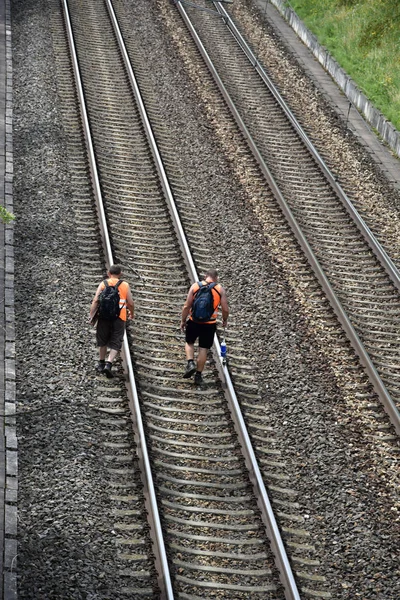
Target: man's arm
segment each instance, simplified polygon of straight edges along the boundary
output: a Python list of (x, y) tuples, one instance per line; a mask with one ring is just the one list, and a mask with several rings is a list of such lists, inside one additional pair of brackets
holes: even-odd
[(133, 319), (134, 317), (134, 303), (130, 287), (128, 284), (127, 301), (127, 314), (128, 318)]
[(93, 322), (92, 321), (95, 316), (98, 309), (99, 301), (99, 296), (103, 288), (103, 284), (101, 282), (98, 287), (90, 308), (89, 318), (89, 322)]
[(194, 283), (189, 290), (185, 303), (182, 309), (181, 322), (181, 326), (180, 324), (181, 331), (184, 331), (186, 327), (186, 321), (193, 303), (194, 296), (193, 289), (193, 288)]
[(226, 327), (228, 318), (229, 316), (229, 310), (227, 298), (224, 288), (221, 288), (221, 297), (220, 302), (222, 313), (222, 323), (223, 327)]

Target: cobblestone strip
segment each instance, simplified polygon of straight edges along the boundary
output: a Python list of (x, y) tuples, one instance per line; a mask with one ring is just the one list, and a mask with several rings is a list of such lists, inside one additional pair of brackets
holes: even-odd
[[(4, 366), (5, 394), (4, 417), (5, 449), (5, 485), (4, 540), (3, 593), (4, 600), (15, 600), (17, 596), (16, 562), (17, 556), (17, 516), (18, 462), (16, 424), (15, 365), (15, 324), (14, 301), (14, 253), (13, 224), (5, 225), (5, 240), (4, 251), (5, 257), (4, 288), (5, 310), (5, 343)], [(13, 83), (12, 60), (11, 15), (10, 0), (6, 0), (5, 22), (6, 40), (6, 91), (5, 114), (5, 176), (4, 205), (8, 211), (13, 212), (13, 141), (12, 136), (13, 102), (12, 87)]]

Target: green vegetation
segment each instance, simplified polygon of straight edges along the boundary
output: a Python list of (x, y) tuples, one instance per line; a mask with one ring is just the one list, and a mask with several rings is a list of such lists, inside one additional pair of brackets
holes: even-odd
[(5, 223), (9, 223), (13, 220), (15, 219), (14, 215), (5, 209), (4, 207), (0, 206), (0, 220), (4, 222)]
[(306, 25), (317, 37), (376, 107), (400, 130), (400, 0), (289, 0), (288, 4), (293, 8)]

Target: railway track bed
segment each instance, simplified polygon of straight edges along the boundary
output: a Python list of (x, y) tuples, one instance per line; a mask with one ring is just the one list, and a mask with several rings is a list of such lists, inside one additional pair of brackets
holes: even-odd
[[(220, 179), (211, 174), (213, 188), (206, 193), (208, 210), (213, 216), (212, 226), (207, 229), (207, 239), (213, 240), (213, 252), (217, 252), (222, 265), (222, 272), (226, 281), (231, 284), (232, 294), (232, 303), (237, 315), (235, 320), (237, 324), (228, 343), (231, 355), (233, 378), (247, 395), (247, 400), (242, 403), (248, 420), (254, 425), (258, 404), (258, 431), (252, 431), (256, 436), (269, 431), (273, 429), (277, 437), (269, 451), (260, 443), (260, 455), (264, 454), (264, 471), (270, 473), (274, 463), (281, 463), (279, 470), (270, 480), (271, 493), (275, 493), (274, 498), (280, 506), (281, 519), (287, 519), (287, 513), (295, 509), (291, 504), (297, 504), (298, 513), (292, 512), (292, 520), (295, 513), (301, 521), (297, 529), (305, 529), (304, 547), (308, 543), (306, 538), (317, 539), (321, 524), (318, 518), (323, 510), (333, 515), (332, 519), (341, 524), (342, 528), (331, 526), (329, 539), (340, 544), (344, 553), (337, 560), (346, 562), (357, 553), (362, 565), (356, 568), (357, 576), (366, 583), (366, 588), (371, 590), (371, 594), (381, 593), (373, 579), (377, 571), (374, 565), (367, 564), (367, 557), (374, 542), (369, 538), (363, 554), (362, 545), (347, 546), (346, 541), (352, 516), (359, 515), (360, 522), (357, 526), (360, 539), (373, 523), (373, 530), (388, 534), (391, 520), (385, 521), (383, 507), (392, 506), (393, 493), (389, 485), (378, 477), (379, 465), (388, 464), (391, 460), (396, 461), (395, 447), (388, 440), (382, 450), (378, 430), (372, 421), (368, 432), (358, 430), (350, 423), (350, 411), (337, 387), (337, 382), (318, 347), (308, 333), (301, 304), (293, 300), (288, 283), (282, 283), (281, 274), (282, 265), (277, 267), (268, 256), (269, 246), (264, 240), (264, 230), (258, 219), (245, 203), (247, 190), (241, 188), (234, 175), (234, 168), (226, 162), (216, 138), (207, 139), (203, 138), (204, 145), (201, 157), (195, 155), (197, 141), (193, 144), (194, 148), (185, 160), (193, 163), (187, 174), (189, 188), (191, 172), (198, 169), (201, 179), (207, 180), (207, 173), (222, 172)], [(63, 367), (61, 376), (68, 378), (72, 372), (72, 380), (98, 389), (99, 384), (94, 376), (86, 376), (90, 371), (95, 355), (90, 339), (83, 344), (72, 335), (71, 345), (81, 349), (79, 354), (80, 360), (72, 363), (65, 360), (63, 346), (55, 348), (57, 359)], [(355, 390), (355, 394), (363, 390), (365, 394), (366, 402), (373, 403), (374, 399), (371, 389), (355, 359), (348, 350), (348, 346), (342, 335), (337, 331), (334, 318), (331, 317), (329, 334), (348, 352), (348, 390)], [(317, 585), (322, 597), (333, 589), (335, 598), (339, 589), (345, 598), (347, 591), (354, 583), (343, 578), (338, 584), (325, 584), (326, 576), (332, 574), (333, 564), (328, 559), (322, 570), (324, 576)], [(158, 368), (153, 375), (153, 383), (143, 387), (144, 401), (150, 413), (161, 402), (155, 398), (154, 390), (162, 389), (166, 374), (164, 363), (162, 375), (158, 376)], [(155, 354), (154, 343), (146, 347), (146, 337), (138, 329), (137, 336), (133, 335), (133, 353), (137, 358), (136, 369), (145, 368), (140, 362), (148, 359), (148, 354)], [(139, 262), (131, 261), (128, 265), (137, 294), (136, 298), (140, 306), (152, 287), (142, 281), (135, 281), (135, 276), (140, 260), (140, 251), (135, 251), (135, 257)], [(296, 492), (296, 497), (291, 500), (282, 496), (285, 489), (285, 479), (282, 469), (287, 473), (286, 477), (290, 479), (292, 473), (302, 476), (304, 489)], [(167, 342), (168, 358), (167, 368), (175, 369), (180, 360), (181, 342), (171, 327), (171, 340), (177, 349), (171, 354), (171, 344)], [(182, 411), (195, 410), (186, 404), (174, 406), (173, 412), (165, 409), (165, 392), (161, 404), (165, 413), (161, 419), (164, 430), (169, 418), (175, 414), (185, 415), (186, 420), (190, 419), (190, 414)], [(70, 297), (69, 286), (65, 282), (59, 308), (69, 316), (66, 320), (70, 329), (73, 322), (73, 312), (65, 298)], [(368, 465), (376, 475), (372, 480), (368, 475), (369, 471), (367, 467), (359, 473), (356, 482), (353, 475), (354, 466), (364, 459), (368, 461)], [(110, 399), (101, 407), (102, 419), (110, 420), (110, 416), (104, 417), (104, 410), (119, 409), (119, 405), (109, 406), (115, 393), (111, 387), (108, 394), (101, 393)], [(369, 501), (372, 490), (381, 491), (381, 495), (377, 501), (382, 507), (379, 519), (376, 518), (377, 506)], [(22, 169), (18, 173), (21, 197), (20, 211), (28, 200), (24, 194), (24, 175)], [(172, 505), (179, 505), (171, 487), (170, 497), (165, 499), (166, 514), (172, 514)], [(97, 276), (97, 269), (102, 270), (99, 264), (93, 270), (86, 284), (88, 298)], [(98, 597), (108, 597), (106, 589), (110, 584), (111, 572), (107, 571), (104, 587), (97, 588)], [(88, 589), (90, 589), (92, 578), (98, 575), (101, 563), (93, 560), (93, 568), (88, 576)], [(214, 378), (209, 371), (207, 378), (207, 386), (201, 396), (208, 398), (207, 390), (214, 385)], [(193, 512), (187, 509), (193, 506), (191, 501), (180, 505), (185, 507), (182, 514), (190, 514), (189, 520), (194, 522)], [(206, 188), (202, 188), (203, 195), (197, 194), (199, 203), (194, 212), (201, 222), (202, 217), (199, 208)], [(73, 398), (74, 391), (67, 387), (60, 396), (60, 402), (65, 398)], [(293, 521), (287, 532), (289, 546), (300, 542), (290, 540), (295, 528)], [(120, 554), (112, 555), (111, 544), (110, 548), (109, 564), (122, 561)], [(71, 225), (71, 215), (68, 223), (78, 240), (81, 226)], [(310, 554), (308, 559), (315, 567), (316, 556), (315, 551), (310, 543)], [(120, 252), (127, 242), (122, 230), (120, 241), (116, 242)], [(244, 284), (237, 289), (238, 272), (245, 273)], [(152, 49), (154, 62), (159, 58), (158, 40)], [(243, 299), (247, 300), (252, 310), (252, 320), (243, 306)], [(183, 389), (179, 377), (174, 373), (173, 380), (177, 390)], [(120, 563), (116, 571), (128, 578), (129, 569), (123, 568)], [(176, 542), (177, 552), (182, 553), (186, 543), (181, 540)], [(26, 448), (35, 443), (34, 436), (26, 435)], [(34, 486), (35, 469), (33, 469), (32, 479), (26, 483), (26, 494), (30, 486)], [(49, 471), (55, 468), (55, 459), (53, 451), (48, 466)], [(33, 373), (38, 369), (33, 358), (27, 362)], [(68, 215), (71, 209), (78, 208), (76, 201), (63, 209)], [(130, 584), (119, 587), (120, 593), (129, 594)], [(76, 427), (76, 421), (65, 418), (66, 427)], [(29, 517), (25, 512), (24, 531), (29, 532)], [(343, 520), (338, 517), (344, 507), (350, 514)], [(70, 578), (75, 568), (71, 561), (66, 570)], [(142, 564), (142, 573), (144, 580), (151, 571)], [(24, 426), (29, 432), (30, 422), (28, 409)], [(381, 551), (387, 557), (390, 553), (390, 542), (384, 550), (380, 545)], [(160, 451), (172, 452), (170, 447), (160, 443)], [(249, 510), (243, 506), (232, 511), (239, 518), (240, 511)], [(69, 268), (71, 272), (71, 281), (77, 275), (72, 263)], [(332, 498), (322, 500), (326, 492), (328, 485)], [(44, 570), (41, 576), (42, 585), (48, 586)], [(32, 339), (29, 332), (22, 332), (22, 339)], [(192, 105), (190, 109), (194, 118), (199, 109)], [(266, 282), (261, 291), (253, 282)], [(364, 421), (368, 420), (367, 413), (363, 411), (359, 418)], [(61, 255), (66, 256), (68, 247), (58, 249)], [(29, 223), (21, 222), (21, 233), (25, 226), (29, 232)], [(385, 581), (377, 585), (383, 585), (382, 589), (388, 589), (390, 584)], [(172, 450), (176, 456), (182, 452), (179, 446)], [(210, 261), (212, 256), (202, 254), (204, 262)], [(54, 442), (56, 449), (62, 442), (59, 436)], [(44, 209), (48, 211), (51, 205), (51, 200), (47, 200)], [(46, 367), (54, 362), (47, 358), (43, 361)], [(213, 499), (215, 511), (227, 509), (217, 508), (218, 501)], [(170, 321), (175, 310), (179, 312), (179, 301), (171, 313)], [(373, 522), (368, 520), (369, 511), (375, 515)], [(229, 468), (237, 459), (230, 455)], [(53, 36), (56, 29), (57, 22), (53, 20), (52, 25)], [(148, 7), (140, 7), (140, 11), (149, 10), (150, 17), (152, 9)], [(232, 256), (239, 256), (239, 260), (232, 265)], [(83, 235), (81, 246), (85, 246), (87, 251), (86, 239)], [(168, 112), (169, 100), (161, 110)], [(43, 250), (43, 254), (51, 261), (54, 259)], [(23, 506), (27, 497), (23, 490), (22, 497)], [(177, 479), (177, 475), (170, 472), (168, 477)], [(29, 573), (22, 586), (29, 584)], [(175, 99), (175, 92), (171, 86), (171, 98)], [(326, 541), (326, 556), (331, 555)], [(151, 311), (147, 310), (142, 313), (147, 318)], [(84, 315), (82, 311), (81, 324), (84, 329)], [(92, 529), (86, 525), (89, 539)], [(19, 159), (23, 165), (23, 154), (19, 153)], [(350, 442), (356, 450), (349, 452)], [(221, 585), (225, 577), (220, 570)], [(27, 250), (22, 248), (20, 256), (25, 255)], [(190, 130), (192, 125), (185, 124), (186, 131)], [(97, 426), (95, 422), (90, 425), (93, 431)], [(230, 177), (232, 173), (232, 183), (228, 185), (227, 181)], [(24, 373), (24, 365), (20, 364), (21, 374)], [(160, 461), (164, 463), (168, 460), (165, 455)], [(143, 555), (148, 559), (151, 553), (145, 552)], [(73, 171), (69, 163), (69, 178)], [(60, 573), (60, 583), (66, 575)], [(186, 154), (187, 148), (185, 144), (182, 156)], [(264, 333), (261, 340), (259, 334), (261, 329)], [(197, 465), (196, 472), (201, 472), (201, 467)], [(227, 198), (226, 207), (221, 198)], [(355, 373), (359, 372), (357, 381), (351, 367)], [(180, 583), (184, 586), (189, 583), (185, 580)], [(207, 156), (207, 169), (203, 163)], [(80, 260), (80, 254), (76, 254), (76, 261)], [(377, 403), (376, 410), (379, 415), (380, 408)], [(188, 563), (188, 557), (184, 556), (184, 563)], [(38, 148), (38, 162), (40, 164), (40, 153)], [(186, 200), (183, 193), (180, 202)], [(168, 261), (164, 260), (165, 267), (168, 268)], [(160, 352), (166, 352), (160, 344)], [(318, 542), (318, 554), (322, 542)], [(202, 250), (200, 246), (198, 252), (200, 257)], [(29, 265), (25, 265), (26, 273), (29, 269)], [(268, 404), (264, 399), (268, 393)], [(38, 507), (36, 515), (42, 513)], [(180, 292), (184, 295), (185, 285)], [(250, 375), (250, 381), (243, 376)], [(53, 172), (53, 180), (58, 178)], [(129, 496), (125, 490), (123, 497)], [(219, 411), (224, 409), (217, 404)], [(126, 510), (139, 510), (131, 507)], [(207, 469), (205, 461), (202, 468)], [(348, 438), (351, 431), (351, 443)], [(64, 235), (62, 229), (60, 240)], [(339, 580), (335, 574), (334, 581)], [(175, 274), (172, 268), (171, 277)], [(146, 32), (143, 27), (142, 36)], [(44, 385), (39, 383), (38, 389)], [(125, 459), (122, 454), (121, 463)], [(61, 479), (65, 472), (61, 471)], [(96, 556), (96, 548), (92, 551)], [(71, 498), (69, 502), (77, 501)], [(144, 543), (149, 543), (146, 537)], [(79, 589), (74, 592), (79, 595)], [(204, 176), (200, 174), (205, 170)], [(100, 387), (105, 385), (102, 381)], [(162, 354), (157, 358), (163, 358)], [(375, 436), (371, 437), (371, 431)], [(130, 553), (122, 553), (126, 556)], [(94, 239), (93, 244), (98, 242)]]

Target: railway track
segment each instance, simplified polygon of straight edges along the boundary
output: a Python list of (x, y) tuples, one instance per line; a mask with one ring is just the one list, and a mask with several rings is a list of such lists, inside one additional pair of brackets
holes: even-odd
[(226, 11), (219, 3), (214, 3), (215, 11), (210, 11), (206, 3), (198, 3), (196, 7), (177, 2), (177, 7), (273, 191), (279, 204), (316, 274), (355, 350), (360, 357), (394, 427), (400, 433), (398, 368), (400, 357), (397, 323), (400, 305), (399, 294), (399, 274), (396, 267), (335, 180), (299, 125)]
[[(126, 264), (126, 277), (139, 282), (135, 286), (135, 300), (139, 318), (146, 322), (134, 326), (131, 347), (151, 453), (156, 457), (154, 466), (169, 557), (173, 566), (173, 582), (179, 598), (204, 597), (213, 588), (230, 597), (283, 597), (272, 554), (265, 541), (265, 529), (248, 482), (242, 483), (246, 470), (215, 368), (206, 388), (201, 391), (184, 391), (177, 366), (182, 358), (182, 343), (174, 326), (160, 328), (160, 309), (165, 288), (177, 295), (169, 319), (173, 322), (179, 312), (189, 281), (181, 278), (185, 265), (175, 238), (174, 227), (160, 189), (160, 179), (154, 168), (154, 152), (149, 150), (138, 114), (133, 118), (130, 113), (132, 92), (129, 87), (122, 93), (124, 112), (121, 116), (120, 87), (115, 94), (114, 77), (117, 70), (115, 62), (105, 65), (111, 37), (103, 34), (107, 19), (99, 26), (98, 35), (87, 36), (92, 27), (89, 10), (84, 16), (74, 16), (83, 42), (80, 63), (84, 77), (85, 89), (107, 216), (112, 225), (110, 238), (116, 261)], [(264, 479), (274, 491), (274, 500), (292, 561), (297, 562), (297, 577), (302, 583), (302, 597), (329, 597), (322, 577), (318, 576), (318, 565), (312, 545), (306, 543), (307, 532), (302, 529), (300, 516), (296, 514), (295, 492), (284, 478), (284, 465), (278, 461), (273, 436), (257, 403), (258, 392), (251, 382), (250, 369), (240, 356), (232, 356), (231, 367), (241, 402), (252, 415), (252, 432), (262, 464)], [(110, 468), (119, 492), (112, 496), (117, 505), (119, 542), (129, 566), (124, 574), (132, 583), (121, 588), (122, 592), (158, 596), (158, 582), (152, 576), (152, 557), (136, 549), (151, 544), (146, 528), (138, 524), (144, 513), (143, 506), (131, 506), (138, 500), (132, 492), (129, 475), (130, 458), (124, 440), (126, 424), (126, 409), (118, 398), (118, 385), (110, 388), (104, 385), (97, 401), (99, 411), (104, 411), (105, 443), (109, 449)], [(196, 263), (205, 267), (202, 257), (207, 256), (196, 233), (195, 218), (177, 170), (171, 178)], [(98, 236), (87, 225), (92, 208), (82, 209), (82, 245), (89, 261), (95, 264), (92, 277), (93, 285), (102, 275), (98, 257)], [(99, 56), (109, 84), (101, 92), (98, 79), (91, 76), (94, 57)], [(215, 470), (224, 482), (219, 489), (212, 486)], [(229, 441), (208, 449), (215, 438)], [(93, 55), (87, 53), (86, 45), (89, 37), (93, 46)], [(155, 130), (162, 139), (162, 123), (155, 123)], [(99, 9), (96, 4), (92, 22), (98, 18)], [(197, 449), (192, 440), (198, 437), (202, 439)], [(162, 316), (166, 317), (171, 306), (169, 301)], [(202, 398), (202, 410), (197, 409), (199, 394)], [(138, 569), (130, 569), (134, 559)], [(149, 164), (148, 170), (142, 169), (145, 162)], [(151, 339), (157, 339), (157, 350)], [(195, 422), (196, 430), (189, 432)]]
[[(140, 325), (133, 325), (131, 348), (151, 453), (168, 552), (173, 568), (173, 580), (179, 597), (188, 598), (207, 595), (207, 590), (216, 589), (227, 597), (282, 597), (282, 589), (265, 536), (263, 518), (254, 500), (235, 431), (226, 407), (223, 389), (211, 358), (212, 376), (203, 390), (187, 390), (176, 367), (182, 357), (182, 342), (173, 323), (180, 309), (189, 281), (182, 278), (185, 262), (175, 236), (176, 223), (171, 217), (165, 202), (165, 189), (154, 166), (154, 150), (150, 150), (142, 125), (142, 117), (132, 104), (132, 89), (126, 82), (126, 69), (110, 47), (111, 34), (103, 34), (110, 26), (107, 13), (95, 5), (79, 14), (79, 4), (70, 3), (71, 17), (81, 54), (79, 59), (99, 172), (99, 182), (110, 227), (110, 240), (104, 247), (112, 247), (115, 260), (127, 266), (125, 270), (128, 278), (138, 280), (135, 286), (135, 297)], [(274, 460), (274, 440), (257, 405), (258, 394), (240, 357), (232, 356), (231, 366), (241, 402), (252, 412), (252, 434), (256, 441), (258, 456), (264, 452), (263, 473), (271, 488), (275, 488), (275, 502), (280, 508), (280, 520), (286, 521), (284, 529), (295, 550), (291, 558), (309, 569), (308, 573), (297, 571), (298, 578), (314, 581), (312, 589), (302, 586), (304, 596), (330, 597), (318, 585), (317, 565), (312, 546), (298, 542), (308, 534), (300, 528), (295, 502), (289, 500), (296, 494), (286, 484), (279, 461)], [(178, 170), (172, 185), (179, 190), (178, 201), (196, 263), (205, 266), (201, 261), (206, 254), (196, 233), (195, 222), (189, 200), (180, 186)], [(126, 520), (120, 527), (129, 532), (129, 517), (143, 514), (138, 508), (118, 509)], [(144, 594), (156, 594), (157, 583), (141, 588)], [(169, 295), (161, 319), (159, 306), (163, 304), (166, 289)], [(112, 457), (117, 462), (131, 462), (123, 454)], [(92, 69), (99, 61), (103, 77)], [(162, 139), (162, 124), (156, 124), (155, 129)], [(96, 267), (92, 278), (97, 281), (101, 276)], [(110, 411), (124, 411), (117, 402)], [(106, 422), (112, 427), (118, 423), (110, 417)], [(202, 399), (202, 411), (198, 407), (199, 395)], [(133, 542), (128, 538), (121, 538), (127, 545)], [(115, 468), (115, 475), (122, 475), (121, 469)], [(125, 587), (126, 594), (136, 588)], [(223, 483), (215, 484), (216, 475)], [(141, 543), (149, 544), (145, 535)]]
[[(104, 243), (108, 263), (111, 256), (124, 265), (127, 278), (136, 281), (134, 290), (138, 323), (133, 324), (130, 351), (138, 384), (138, 396), (134, 393), (133, 404), (141, 404), (152, 459), (163, 529), (172, 575), (174, 591), (163, 583), (167, 559), (159, 555), (164, 540), (155, 541), (154, 524), (151, 529), (160, 581), (151, 581), (151, 565), (145, 570), (142, 563), (151, 557), (142, 553), (136, 576), (151, 582), (140, 588), (142, 595), (158, 594), (158, 584), (166, 598), (174, 593), (183, 598), (207, 597), (211, 590), (218, 590), (220, 597), (282, 597), (283, 590), (265, 534), (264, 517), (254, 499), (249, 478), (232, 418), (227, 412), (224, 388), (227, 382), (218, 378), (218, 363), (210, 357), (210, 375), (203, 390), (187, 389), (176, 366), (182, 359), (182, 341), (175, 325), (189, 282), (182, 274), (186, 269), (193, 280), (193, 264), (204, 270), (206, 252), (197, 233), (195, 213), (176, 166), (167, 133), (153, 111), (155, 136), (167, 146), (165, 162), (195, 261), (184, 259), (176, 237), (177, 222), (167, 206), (169, 192), (154, 164), (157, 152), (150, 147), (143, 129), (143, 114), (132, 102), (132, 81), (128, 85), (129, 71), (118, 53), (105, 5), (88, 4), (83, 12), (78, 2), (70, 2), (70, 8), (99, 177), (98, 186), (101, 190), (110, 231), (109, 240)], [(233, 355), (230, 366), (239, 399), (251, 424), (251, 432), (267, 486), (274, 490), (274, 500), (283, 533), (304, 597), (329, 597), (323, 577), (318, 576), (318, 565), (312, 545), (306, 543), (307, 532), (301, 527), (302, 519), (296, 512), (295, 493), (283, 474), (284, 465), (276, 459), (275, 441), (258, 404), (259, 396), (243, 357)], [(124, 519), (120, 531), (131, 531), (143, 508), (116, 508)], [(339, 230), (353, 230), (344, 211), (332, 207), (332, 214), (339, 214)], [(86, 247), (87, 256), (94, 263), (93, 280), (101, 279), (97, 260)], [(139, 52), (129, 54), (138, 64), (139, 79), (145, 78)], [(306, 217), (293, 210), (299, 222), (309, 224), (311, 204), (306, 207)], [(328, 184), (318, 186), (320, 202), (334, 202), (325, 195)], [(90, 238), (95, 254), (98, 237), (85, 226), (85, 236)], [(297, 597), (296, 585), (291, 592), (284, 576), (285, 597)], [(109, 458), (122, 464), (131, 462), (123, 453)], [(377, 259), (368, 251), (372, 271), (377, 270)], [(106, 421), (112, 429), (117, 424), (116, 413)], [(121, 537), (120, 544), (131, 545), (133, 538)], [(129, 477), (129, 468), (122, 473), (117, 467), (114, 474)], [(140, 543), (149, 545), (149, 537), (145, 531)], [(379, 272), (379, 281), (394, 285)], [(133, 584), (124, 588), (127, 595), (136, 588)], [(111, 411), (125, 410), (116, 402)], [(308, 163), (302, 170), (314, 176)], [(124, 502), (130, 495), (114, 495)], [(293, 187), (298, 192), (301, 186), (297, 180)], [(396, 289), (391, 304), (396, 308)], [(89, 213), (82, 211), (85, 223)], [(109, 448), (118, 448), (108, 440)], [(278, 183), (285, 182), (286, 172)]]
[[(130, 3), (122, 0), (115, 3), (168, 176), (197, 265), (209, 266), (213, 253), (229, 290), (236, 322), (229, 333), (229, 367), (302, 598), (343, 597), (357, 593), (388, 598), (396, 594), (394, 576), (382, 584), (371, 577), (392, 563), (397, 545), (392, 540), (392, 519), (387, 494), (394, 485), (387, 463), (376, 460), (375, 450), (384, 452), (386, 436), (354, 406), (364, 389), (375, 402), (376, 398), (308, 266), (248, 150), (202, 62), (173, 3)], [(28, 184), (29, 196), (38, 198), (39, 219), (46, 223), (56, 220), (57, 241), (45, 226), (41, 245), (34, 247), (36, 230), (29, 221), (20, 240), (20, 281), (24, 285), (36, 271), (35, 259), (49, 256), (48, 282), (52, 292), (53, 270), (65, 277), (53, 323), (47, 327), (46, 338), (65, 340), (67, 347), (52, 346), (38, 369), (34, 352), (22, 352), (20, 401), (30, 410), (39, 406), (47, 427), (29, 428), (34, 413), (22, 415), (24, 433), (28, 433), (20, 458), (25, 474), (21, 532), (25, 531), (19, 559), (22, 565), (21, 592), (30, 597), (33, 588), (45, 596), (98, 595), (102, 597), (160, 597), (164, 585), (160, 560), (153, 560), (154, 524), (150, 532), (145, 515), (150, 509), (146, 483), (140, 482), (140, 444), (134, 444), (124, 374), (121, 368), (112, 383), (90, 372), (98, 355), (92, 343), (82, 337), (87, 310), (81, 305), (80, 328), (76, 326), (74, 301), (86, 294), (88, 302), (104, 272), (107, 250), (102, 252), (85, 149), (73, 84), (58, 0), (43, 6), (44, 22), (51, 21), (51, 33), (46, 26), (40, 36), (46, 43), (35, 43), (35, 6), (21, 6), (13, 22), (29, 26), (28, 49), (18, 40), (19, 77), (15, 79), (19, 100), (18, 138), (20, 213), (31, 214), (32, 202), (24, 197), (25, 185), (36, 172), (37, 186)], [(132, 356), (152, 385), (139, 391), (144, 416), (155, 411), (152, 398), (143, 395), (167, 386), (166, 369), (173, 368), (181, 384), (177, 363), (183, 357), (178, 351), (171, 364), (156, 359), (150, 372), (148, 359), (153, 349), (141, 324), (134, 324), (138, 342)], [(310, 283), (306, 293), (324, 306), (321, 329), (330, 324), (339, 342), (335, 347), (328, 336), (322, 336), (324, 345), (309, 343), (302, 334), (314, 335), (309, 322), (302, 323), (308, 308), (293, 301), (306, 279)], [(206, 541), (187, 539), (169, 540), (194, 553), (184, 554), (175, 548), (172, 557), (198, 565), (227, 568), (227, 556), (204, 556)], [(129, 269), (130, 282), (147, 284), (146, 274), (167, 252), (152, 247), (152, 255), (137, 254)], [(281, 256), (288, 250), (296, 270), (288, 304), (283, 293), (293, 270), (271, 268), (269, 253), (282, 265), (274, 227), (287, 242)], [(46, 472), (49, 482), (46, 489), (62, 492), (57, 504), (31, 500), (31, 489), (40, 488)], [(210, 513), (197, 513), (196, 498), (185, 494), (185, 518), (206, 523)], [(167, 452), (156, 460), (183, 467), (176, 459), (186, 451), (177, 438), (174, 448), (163, 445)], [(215, 594), (203, 582), (221, 583), (211, 569), (200, 574), (191, 569), (191, 575), (203, 581), (198, 598)], [(335, 357), (348, 384), (350, 398), (336, 393), (334, 371)], [(58, 534), (30, 547), (29, 532), (46, 531), (52, 524)], [(187, 463), (193, 468), (226, 467), (219, 456), (210, 454), (202, 463)], [(176, 585), (175, 574), (184, 575), (189, 569), (171, 560), (173, 592), (179, 595), (183, 584)], [(20, 329), (20, 348), (37, 340), (29, 325)], [(44, 155), (61, 176), (42, 178)], [(147, 308), (156, 333), (162, 316), (148, 301)], [(48, 132), (49, 148), (41, 136), (30, 136), (39, 121)], [(83, 288), (74, 293), (79, 262), (84, 264)], [(173, 513), (167, 502), (179, 504), (171, 485), (164, 505), (168, 515)], [(52, 90), (46, 103), (42, 91), (36, 99), (37, 80)], [(111, 94), (102, 115), (118, 113)], [(37, 311), (47, 306), (38, 281)], [(41, 392), (32, 397), (30, 387), (34, 372)], [(161, 268), (162, 276), (178, 250), (175, 246)], [(325, 366), (319, 358), (321, 348), (333, 358)], [(165, 419), (174, 416), (160, 393)], [(78, 227), (57, 227), (74, 222), (69, 208), (73, 207)], [(55, 388), (60, 397), (59, 404), (47, 393)], [(213, 420), (219, 419), (219, 407), (209, 410)], [(51, 252), (58, 244), (65, 262)], [(71, 317), (70, 335), (65, 339), (67, 316)], [(244, 510), (240, 506), (235, 513), (246, 524)], [(41, 49), (39, 70), (32, 54)], [(188, 435), (188, 422), (175, 427)], [(78, 235), (80, 261), (72, 241)], [(247, 584), (246, 573), (236, 576), (242, 585)], [(217, 590), (215, 596), (231, 596), (228, 590)], [(161, 429), (164, 423), (151, 415), (152, 422)], [(193, 413), (181, 413), (181, 419), (191, 420)], [(135, 244), (144, 248), (148, 241), (136, 239)], [(243, 593), (244, 597), (260, 596), (256, 591)], [(249, 308), (259, 312), (252, 322)], [(256, 337), (251, 326), (262, 325)], [(269, 307), (275, 302), (281, 304), (276, 312)], [(354, 586), (349, 592), (349, 568)], [(113, 152), (105, 153), (112, 167)], [(381, 476), (389, 485), (376, 485)], [(171, 140), (167, 127), (178, 134)], [(218, 508), (209, 500), (205, 509)], [(68, 535), (70, 550), (62, 544)], [(55, 411), (65, 402), (68, 410)], [(388, 422), (381, 409), (382, 426)], [(62, 194), (56, 186), (63, 178)], [(225, 133), (230, 140), (221, 148)], [(23, 97), (29, 109), (24, 116)]]
[[(97, 200), (97, 212), (107, 218), (110, 234), (103, 227), (102, 236), (106, 260), (123, 263), (128, 280), (136, 280), (134, 290), (136, 317), (129, 344), (125, 341), (125, 360), (129, 381), (133, 383), (132, 358), (138, 390), (132, 392), (134, 419), (141, 430), (139, 400), (144, 416), (144, 429), (137, 441), (143, 465), (147, 460), (143, 431), (148, 439), (163, 528), (159, 529), (155, 493), (148, 501), (153, 544), (158, 572), (158, 585), (154, 580), (140, 590), (144, 596), (161, 593), (161, 597), (198, 598), (217, 592), (219, 597), (299, 598), (297, 589), (264, 487), (246, 432), (242, 430), (241, 416), (227, 370), (211, 357), (205, 387), (193, 389), (181, 378), (182, 341), (175, 324), (189, 284), (184, 268), (195, 279), (194, 263), (185, 253), (185, 242), (175, 236), (180, 221), (171, 207), (167, 180), (163, 180), (161, 163), (156, 169), (157, 149), (148, 143), (151, 135), (143, 129), (144, 114), (139, 102), (135, 104), (132, 97), (133, 80), (129, 65), (122, 62), (109, 17), (113, 12), (112, 4), (89, 3), (83, 8), (79, 2), (70, 2), (64, 11), (70, 18), (76, 49), (86, 106), (82, 119), (92, 131), (93, 141), (85, 134), (88, 146), (94, 149), (90, 170)], [(273, 435), (257, 405), (259, 397), (240, 356), (232, 356), (232, 365), (239, 397), (254, 413), (253, 432), (258, 439), (258, 451), (264, 454), (263, 467), (271, 470), (270, 477), (284, 485), (276, 486), (276, 505), (283, 507), (286, 533), (292, 540), (294, 559), (310, 572), (298, 572), (298, 576), (318, 584), (311, 590), (304, 588), (305, 595), (319, 596), (318, 583), (325, 579), (314, 572), (318, 562), (311, 557), (313, 546), (300, 543), (307, 534), (299, 526), (301, 519), (295, 512), (294, 491), (288, 487), (276, 456)], [(125, 532), (133, 529), (140, 510), (123, 509), (118, 512), (127, 519), (119, 528)], [(88, 259), (95, 264), (95, 232), (88, 233), (85, 213), (85, 234), (92, 240), (93, 255), (86, 249)], [(204, 255), (199, 238), (193, 237), (194, 256)], [(172, 572), (173, 592), (169, 580), (164, 537)], [(145, 488), (152, 487), (149, 469), (145, 477)], [(133, 539), (122, 538), (118, 543), (133, 544)], [(230, 398), (231, 414), (227, 411), (226, 395)], [(191, 221), (190, 210), (185, 212), (186, 223)], [(272, 542), (272, 551), (266, 535), (266, 527)], [(129, 496), (125, 494), (118, 500), (128, 502)], [(113, 418), (106, 420), (113, 428)], [(132, 583), (125, 593), (134, 589)], [(94, 272), (93, 278), (102, 276)]]

